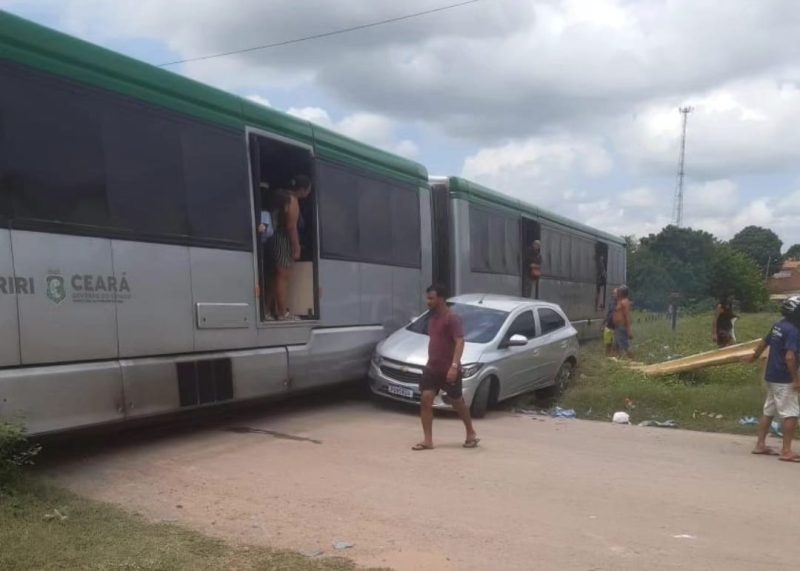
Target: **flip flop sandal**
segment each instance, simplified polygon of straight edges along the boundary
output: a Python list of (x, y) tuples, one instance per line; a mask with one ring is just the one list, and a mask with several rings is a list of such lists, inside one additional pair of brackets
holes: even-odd
[(410, 448), (414, 451), (432, 450), (434, 446), (429, 446), (422, 443), (419, 443)]
[(477, 446), (480, 441), (479, 437), (474, 439), (465, 441), (463, 445), (462, 444), (463, 448), (476, 448)]
[(800, 463), (800, 455), (794, 455), (790, 457), (779, 456), (778, 459), (783, 462)]
[(776, 456), (780, 454), (777, 451), (772, 448), (764, 448), (766, 449), (759, 451), (754, 449), (751, 453), (755, 455), (761, 455)]

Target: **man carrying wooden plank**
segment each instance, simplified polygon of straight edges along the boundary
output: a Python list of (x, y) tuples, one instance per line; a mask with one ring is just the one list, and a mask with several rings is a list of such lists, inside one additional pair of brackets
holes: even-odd
[(766, 337), (761, 341), (749, 361), (754, 362), (768, 346), (769, 348), (765, 377), (767, 389), (767, 396), (762, 417), (757, 430), (757, 443), (752, 454), (774, 455), (778, 453), (766, 445), (766, 440), (773, 418), (778, 415), (783, 420), (783, 446), (778, 458), (782, 461), (800, 463), (800, 455), (793, 452), (792, 445), (800, 414), (800, 400), (797, 395), (800, 390), (800, 377), (798, 373), (798, 353), (800, 349), (800, 296), (791, 296), (782, 303), (781, 312), (784, 318), (775, 324)]

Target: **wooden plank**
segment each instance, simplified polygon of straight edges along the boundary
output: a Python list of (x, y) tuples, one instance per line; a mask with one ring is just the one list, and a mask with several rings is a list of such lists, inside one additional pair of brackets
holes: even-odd
[[(710, 367), (742, 362), (745, 357), (751, 356), (761, 340), (757, 339), (752, 341), (731, 346), (675, 360), (647, 365), (632, 364), (631, 367), (650, 376), (666, 376)], [(761, 359), (766, 359), (768, 349), (762, 354)]]

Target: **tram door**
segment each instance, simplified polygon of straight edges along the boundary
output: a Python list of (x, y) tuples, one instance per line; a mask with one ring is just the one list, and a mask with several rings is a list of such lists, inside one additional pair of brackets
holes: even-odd
[(520, 224), (521, 254), (521, 276), (522, 296), (528, 298), (538, 298), (538, 280), (535, 282), (531, 279), (530, 268), (532, 253), (532, 246), (534, 241), (541, 240), (541, 226), (538, 221), (523, 217)]
[(608, 269), (609, 259), (608, 261), (609, 253), (608, 244), (601, 242), (596, 242), (595, 247), (596, 284), (595, 308), (597, 312), (605, 311), (608, 296), (607, 285)]

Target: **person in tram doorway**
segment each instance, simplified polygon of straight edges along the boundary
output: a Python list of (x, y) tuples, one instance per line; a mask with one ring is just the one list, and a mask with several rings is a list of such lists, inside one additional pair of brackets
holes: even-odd
[(427, 303), (430, 313), (428, 324), (429, 345), (428, 350), (428, 359), (420, 384), (421, 394), (420, 413), (424, 439), (411, 448), (416, 451), (433, 449), (432, 427), (433, 421), (433, 403), (436, 396), (441, 390), (444, 394), (443, 401), (453, 407), (463, 422), (466, 430), (465, 448), (476, 448), (479, 442), (462, 391), (461, 359), (464, 348), (463, 324), (459, 316), (451, 312), (446, 302), (447, 294), (442, 285), (431, 285), (426, 292)]
[(632, 329), (631, 305), (629, 288), (624, 285), (617, 288), (616, 302), (613, 314), (614, 334), (614, 351), (617, 356), (629, 358), (632, 357), (631, 342), (633, 338)]
[(260, 182), (260, 190), (261, 206), (259, 219), (256, 229), (261, 249), (261, 262), (263, 271), (262, 275), (266, 276), (261, 286), (263, 293), (263, 301), (265, 304), (265, 313), (270, 317), (273, 310), (269, 305), (274, 298), (274, 280), (272, 277), (275, 271), (273, 266), (271, 253), (267, 245), (268, 241), (274, 234), (275, 228), (272, 219), (272, 213), (269, 206), (270, 197), (269, 192), (269, 184), (265, 182)]
[(731, 295), (726, 295), (721, 298), (715, 308), (714, 317), (712, 325), (712, 340), (721, 348), (728, 346), (735, 342), (734, 332), (733, 334), (734, 321), (737, 317), (733, 310), (733, 300)]
[(532, 297), (535, 299), (539, 299), (539, 280), (542, 274), (542, 265), (541, 240), (534, 240), (528, 249), (527, 256), (527, 278), (528, 288), (525, 297)]
[(606, 261), (605, 257), (602, 253), (598, 253), (595, 258), (596, 264), (596, 308), (598, 312), (605, 308), (605, 298), (604, 298), (607, 281), (607, 274)]
[(300, 319), (291, 314), (288, 305), (288, 292), (292, 269), (294, 262), (300, 259), (301, 251), (298, 225), (300, 220), (299, 200), (307, 199), (311, 192), (311, 180), (305, 175), (300, 174), (294, 177), (288, 189), (278, 189), (271, 195), (272, 211), (272, 219), (274, 226), (274, 234), (266, 240), (265, 248), (268, 253), (273, 271), (272, 297), (270, 303), (273, 317), (280, 321), (290, 321)]
[[(762, 416), (757, 429), (757, 442), (752, 454), (777, 455), (781, 461), (800, 463), (800, 455), (793, 452), (792, 445), (800, 414), (800, 402), (797, 395), (800, 390), (800, 376), (798, 372), (798, 353), (800, 349), (800, 296), (791, 296), (783, 302), (781, 309), (783, 319), (775, 324), (753, 353), (747, 360), (752, 363), (756, 361), (768, 347), (769, 351), (764, 378), (766, 382), (767, 394)], [(783, 438), (782, 449), (780, 453), (765, 444), (774, 416), (780, 416), (783, 424)]]

